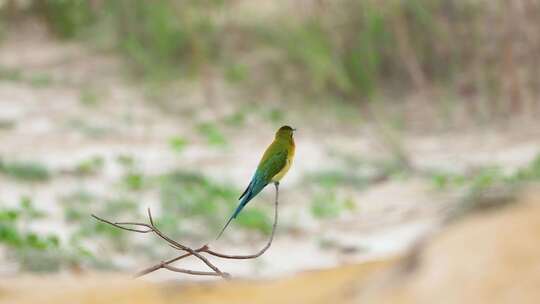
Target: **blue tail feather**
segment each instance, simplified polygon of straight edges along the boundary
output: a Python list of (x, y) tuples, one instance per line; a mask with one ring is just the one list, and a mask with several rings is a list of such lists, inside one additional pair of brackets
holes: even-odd
[(257, 175), (255, 175), (248, 186), (244, 192), (240, 197), (240, 202), (236, 209), (223, 228), (216, 239), (219, 239), (232, 220), (236, 218), (238, 215), (251, 199), (253, 199), (268, 183), (261, 183), (257, 177)]
[(239, 204), (232, 215), (227, 222), (220, 232), (216, 239), (219, 239), (232, 220), (235, 219), (251, 198), (251, 193), (248, 188), (246, 191)]

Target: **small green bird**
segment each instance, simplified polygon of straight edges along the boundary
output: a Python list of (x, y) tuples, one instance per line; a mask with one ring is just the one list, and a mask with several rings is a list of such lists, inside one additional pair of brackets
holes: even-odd
[(295, 130), (289, 126), (283, 126), (276, 132), (274, 140), (266, 150), (248, 186), (239, 198), (240, 202), (236, 209), (219, 234), (217, 238), (219, 238), (232, 220), (236, 218), (241, 211), (247, 204), (251, 200), (267, 186), (271, 182), (277, 185), (287, 172), (292, 164), (295, 152), (295, 146), (293, 136)]

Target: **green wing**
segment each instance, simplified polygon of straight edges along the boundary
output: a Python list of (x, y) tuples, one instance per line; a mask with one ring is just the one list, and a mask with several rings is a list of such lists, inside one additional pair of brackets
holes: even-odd
[(287, 157), (288, 151), (284, 146), (278, 143), (274, 143), (268, 148), (263, 157), (257, 169), (256, 175), (258, 179), (262, 179), (265, 183), (269, 183), (273, 177), (281, 171), (285, 166), (287, 161)]
[(267, 184), (271, 182), (272, 178), (282, 170), (286, 166), (288, 150), (285, 146), (278, 142), (274, 141), (266, 150), (248, 186), (239, 198), (240, 199), (247, 197), (245, 201), (247, 202), (264, 188)]

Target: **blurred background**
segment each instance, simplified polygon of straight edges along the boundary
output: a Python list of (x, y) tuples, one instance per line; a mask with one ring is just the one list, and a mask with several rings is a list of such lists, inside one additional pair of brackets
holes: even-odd
[[(161, 230), (188, 245), (199, 246), (208, 242), (213, 248), (229, 253), (251, 253), (263, 246), (271, 229), (273, 194), (271, 186), (252, 202), (219, 241), (213, 241), (245, 188), (261, 155), (279, 126), (286, 124), (296, 127), (297, 160), (282, 183), (278, 234), (272, 248), (259, 260), (218, 262), (224, 271), (243, 277), (265, 277), (397, 255), (465, 209), (479, 197), (540, 179), (540, 2), (532, 0), (409, 0), (336, 0), (255, 1), (183, 0), (2, 0), (0, 10), (0, 278), (30, 272), (78, 273), (98, 270), (132, 272), (175, 255), (175, 251), (151, 236), (131, 234), (102, 225), (90, 218), (91, 212), (111, 220), (144, 221), (146, 207), (151, 207)], [(149, 276), (154, 279), (191, 277), (160, 271)], [(183, 262), (184, 267), (198, 269), (203, 267), (196, 260)]]

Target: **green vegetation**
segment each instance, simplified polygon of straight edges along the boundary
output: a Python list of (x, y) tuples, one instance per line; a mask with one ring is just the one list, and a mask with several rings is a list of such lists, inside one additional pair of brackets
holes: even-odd
[(0, 130), (9, 130), (14, 128), (16, 124), (16, 123), (14, 120), (10, 119), (0, 119)]
[(226, 81), (233, 84), (245, 81), (248, 77), (249, 73), (248, 68), (246, 65), (242, 64), (230, 64), (225, 66), (224, 71), (224, 77)]
[(356, 189), (361, 189), (369, 185), (371, 181), (369, 176), (362, 176), (353, 172), (340, 169), (331, 169), (327, 170), (322, 170), (314, 172), (308, 173), (305, 178), (305, 183), (311, 184), (315, 184), (327, 188), (333, 188), (339, 186), (343, 187), (348, 186), (353, 187)]
[(85, 88), (81, 90), (79, 99), (81, 103), (88, 107), (95, 106), (99, 103), (99, 97), (96, 91), (92, 89), (88, 88)]
[(175, 152), (179, 154), (181, 154), (187, 146), (188, 144), (188, 140), (182, 137), (178, 136), (175, 136), (169, 139), (169, 147)]
[(121, 155), (117, 158), (117, 162), (123, 167), (124, 171), (121, 181), (121, 185), (126, 189), (132, 191), (137, 191), (142, 190), (146, 183), (147, 179), (142, 171), (138, 168), (136, 160), (132, 157), (128, 155)]
[(233, 127), (240, 127), (244, 126), (246, 122), (246, 118), (247, 114), (246, 111), (240, 110), (225, 117), (224, 116), (224, 121), (225, 125)]
[(88, 0), (45, 0), (47, 1), (36, 1), (32, 12), (44, 18), (52, 31), (62, 38), (93, 37), (101, 41), (108, 36), (115, 42), (112, 46), (122, 52), (136, 70), (144, 72), (145, 77), (163, 79), (180, 75), (189, 76), (213, 61), (218, 59), (220, 50), (219, 41), (221, 33), (212, 14), (223, 6), (223, 2), (214, 0), (202, 1), (170, 1), (162, 0), (149, 2), (142, 0), (108, 0), (98, 3), (94, 8)]
[(123, 155), (118, 155), (116, 158), (116, 162), (127, 170), (130, 170), (134, 168), (135, 164), (135, 160), (131, 155), (121, 154)]
[[(83, 0), (48, 0), (32, 2), (30, 11), (41, 17), (58, 36), (65, 38), (81, 37), (118, 50), (131, 64), (133, 68), (146, 78), (161, 80), (195, 76), (206, 82), (208, 75), (221, 75), (230, 84), (249, 84), (257, 92), (270, 86), (291, 97), (297, 96), (330, 100), (364, 101), (395, 90), (423, 90), (427, 87), (443, 85), (455, 96), (462, 94), (486, 96), (494, 106), (513, 107), (500, 98), (506, 93), (502, 83), (513, 82), (515, 53), (493, 52), (492, 49), (513, 49), (524, 29), (538, 27), (538, 20), (531, 18), (523, 19), (523, 26), (504, 26), (497, 29), (483, 26), (501, 18), (507, 13), (518, 14), (502, 1), (493, 1), (488, 4), (470, 0), (456, 2), (421, 0), (406, 1), (342, 0), (327, 2), (312, 2), (301, 17), (292, 18), (285, 6), (283, 12), (264, 21), (253, 18), (239, 20), (226, 12), (243, 10), (241, 4), (219, 0), (189, 1), (162, 0), (149, 2), (142, 0), (109, 0), (94, 2)], [(520, 45), (522, 60), (533, 60), (538, 44), (532, 40)], [(532, 64), (524, 69), (522, 83), (535, 79), (535, 71)], [(528, 10), (534, 15), (539, 7), (531, 6)]]
[[(241, 215), (238, 216), (236, 220), (237, 220), (239, 226), (244, 228), (261, 232), (265, 234), (270, 234), (272, 227), (272, 222), (269, 215), (269, 212), (264, 212), (256, 207), (251, 206), (251, 207), (246, 209), (242, 211)], [(233, 204), (234, 206), (236, 208), (236, 204)]]
[(35, 162), (28, 162), (16, 161), (8, 162), (0, 160), (0, 173), (13, 178), (21, 181), (36, 182), (40, 182), (47, 181), (51, 176), (49, 169), (42, 164)]
[(5, 207), (0, 207), (0, 245), (6, 248), (7, 258), (17, 261), (22, 270), (41, 272), (57, 271), (63, 268), (85, 263), (98, 268), (114, 266), (105, 259), (97, 259), (85, 246), (87, 241), (102, 237), (109, 242), (109, 246), (118, 249), (124, 249), (127, 244), (127, 236), (114, 229), (100, 225), (90, 219), (89, 215), (93, 208), (98, 211), (110, 213), (114, 215), (124, 214), (128, 212), (133, 212), (132, 203), (121, 200), (115, 201), (109, 201), (103, 205), (104, 209), (99, 209), (95, 203), (98, 199), (87, 192), (79, 191), (61, 199), (65, 206), (65, 222), (76, 224), (76, 229), (69, 236), (67, 240), (54, 233), (43, 233), (35, 229), (30, 228), (37, 222), (50, 220), (48, 214), (35, 208), (31, 199), (27, 197), (22, 197), (18, 206), (9, 208)]
[[(167, 210), (158, 218), (158, 223), (163, 230), (179, 238), (188, 233), (194, 234), (204, 237), (212, 236), (217, 232), (237, 203), (238, 189), (229, 185), (217, 183), (199, 174), (179, 171), (174, 171), (160, 177), (160, 197), (162, 210)], [(257, 230), (266, 233), (270, 231), (272, 221), (266, 213), (254, 206), (245, 211), (238, 219), (238, 225), (245, 228)], [(197, 231), (185, 227), (200, 227)]]
[(220, 129), (216, 124), (205, 122), (207, 123), (201, 123), (197, 126), (197, 130), (206, 140), (209, 145), (217, 147), (223, 147), (227, 145), (227, 141)]
[(60, 245), (60, 241), (58, 236), (54, 234), (43, 234), (29, 228), (30, 223), (46, 217), (46, 214), (36, 209), (29, 197), (22, 197), (18, 207), (9, 208), (3, 207), (0, 208), (0, 244), (4, 246), (8, 249), (8, 255), (13, 256), (18, 260), (22, 268), (35, 271), (41, 271), (56, 270), (55, 263), (47, 266), (39, 262), (36, 263), (32, 260), (25, 259), (28, 255), (32, 254), (37, 257), (41, 257), (59, 249)]
[(316, 218), (322, 219), (338, 217), (342, 212), (356, 209), (356, 202), (350, 193), (363, 190), (380, 182), (392, 178), (408, 178), (410, 174), (400, 161), (392, 160), (367, 160), (359, 158), (355, 155), (351, 155), (332, 151), (330, 154), (334, 157), (338, 164), (334, 167), (319, 170), (307, 173), (303, 179), (302, 184), (309, 187), (312, 191), (310, 197), (310, 212)]
[(85, 159), (79, 162), (76, 166), (74, 170), (75, 175), (82, 176), (87, 176), (94, 175), (100, 172), (103, 167), (105, 163), (105, 161), (103, 157), (99, 156), (94, 156), (87, 159)]
[(466, 174), (441, 172), (437, 172), (431, 173), (431, 179), (434, 186), (438, 189), (463, 189), (465, 192), (465, 196), (472, 199), (482, 195), (485, 191), (497, 187), (511, 187), (518, 186), (524, 183), (536, 181), (540, 180), (540, 154), (536, 158), (527, 165), (513, 172), (504, 172), (499, 166), (490, 166), (476, 169)]
[(45, 73), (39, 73), (35, 74), (32, 74), (27, 77), (27, 80), (30, 85), (34, 87), (39, 88), (46, 87), (52, 84), (53, 80), (51, 76)]
[(90, 138), (100, 138), (106, 136), (111, 130), (105, 126), (96, 125), (82, 119), (76, 118), (67, 121), (66, 123), (67, 127), (77, 130), (82, 134)]
[(329, 154), (338, 162), (336, 166), (322, 169), (307, 173), (304, 177), (303, 184), (314, 184), (329, 189), (337, 187), (348, 187), (357, 190), (361, 190), (369, 186), (380, 182), (390, 178), (397, 178), (406, 177), (411, 174), (406, 166), (402, 162), (397, 159), (393, 159), (388, 160), (380, 159), (369, 160), (360, 158), (354, 155), (333, 151)]
[(142, 173), (133, 171), (135, 172), (130, 172), (125, 174), (123, 178), (123, 183), (128, 189), (136, 191), (136, 190), (140, 190), (143, 188), (144, 184), (144, 176)]
[(0, 65), (0, 80), (10, 81), (15, 82), (22, 82), (36, 88), (41, 88), (46, 87), (52, 84), (54, 80), (50, 74), (46, 73), (23, 73), (20, 69), (1, 67)]
[[(0, 242), (16, 248), (27, 247), (41, 249), (45, 249), (51, 246), (58, 246), (58, 238), (52, 235), (48, 236), (40, 236), (34, 232), (21, 229), (21, 227), (33, 220), (42, 218), (44, 214), (34, 208), (30, 199), (28, 198), (22, 198), (20, 202), (20, 206), (16, 208), (2, 208), (0, 211)], [(20, 221), (24, 221), (24, 223), (18, 222)]]
[(189, 75), (201, 68), (208, 62), (217, 58), (219, 50), (218, 39), (219, 33), (214, 21), (210, 16), (213, 12), (213, 8), (220, 5), (220, 1), (189, 1), (185, 2), (163, 1), (148, 2), (143, 0), (129, 1), (121, 0), (119, 1), (109, 1), (107, 5), (114, 24), (114, 30), (117, 34), (120, 42), (119, 47), (137, 67), (156, 77), (161, 77), (173, 75)]
[(536, 156), (534, 160), (530, 162), (527, 166), (521, 168), (511, 176), (511, 179), (517, 181), (527, 181), (540, 180), (540, 154)]
[(82, 0), (47, 0), (43, 1), (35, 1), (35, 10), (45, 18), (49, 26), (62, 38), (72, 38), (79, 34), (82, 29), (91, 24), (91, 22), (95, 20), (95, 16), (91, 10), (90, 1)]
[(99, 239), (110, 248), (121, 252), (127, 250), (130, 240), (129, 235), (123, 231), (98, 222), (91, 218), (92, 213), (104, 216), (108, 218), (120, 218), (124, 217), (133, 219), (142, 218), (138, 214), (138, 203), (130, 198), (125, 196), (120, 196), (112, 198), (99, 197), (94, 195), (83, 189), (74, 192), (60, 199), (64, 209), (64, 219), (69, 224), (74, 224), (75, 228), (69, 239), (70, 244), (79, 248), (84, 248), (84, 245), (87, 240)]
[(91, 193), (87, 191), (83, 190), (77, 190), (65, 196), (60, 198), (61, 204), (65, 205), (64, 214), (64, 218), (68, 223), (81, 221), (91, 214), (90, 209), (92, 204), (99, 199)]
[(16, 69), (1, 67), (0, 65), (0, 80), (13, 81), (21, 81), (23, 78), (22, 73), (20, 70)]
[(326, 189), (315, 194), (312, 199), (310, 209), (311, 213), (314, 217), (323, 219), (326, 218), (333, 218), (338, 216), (344, 211), (348, 210), (352, 210), (356, 208), (355, 202), (350, 198), (344, 198), (339, 195), (335, 190), (330, 190)]

